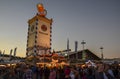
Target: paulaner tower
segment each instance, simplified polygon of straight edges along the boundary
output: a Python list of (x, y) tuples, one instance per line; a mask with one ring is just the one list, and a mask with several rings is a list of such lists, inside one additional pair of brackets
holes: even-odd
[(42, 4), (37, 4), (37, 8), (38, 12), (33, 18), (28, 20), (28, 31), (27, 42), (26, 55), (27, 57), (32, 55), (35, 56), (41, 54), (50, 53), (51, 47), (51, 38), (52, 34), (51, 36), (52, 30), (52, 26), (51, 28), (52, 23), (52, 19), (48, 19), (47, 16), (46, 18), (47, 12), (44, 8)]

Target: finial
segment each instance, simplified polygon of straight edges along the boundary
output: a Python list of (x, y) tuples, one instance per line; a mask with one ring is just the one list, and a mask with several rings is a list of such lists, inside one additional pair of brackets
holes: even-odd
[(41, 3), (37, 4), (38, 15), (39, 14), (41, 16), (46, 16), (47, 12), (44, 8), (43, 4)]

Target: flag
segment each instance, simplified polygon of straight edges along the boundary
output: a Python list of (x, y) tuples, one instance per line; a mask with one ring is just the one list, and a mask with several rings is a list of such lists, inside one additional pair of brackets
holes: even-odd
[(16, 54), (17, 46), (14, 50), (14, 56), (16, 56)]
[(9, 57), (11, 57), (12, 53), (13, 50), (11, 48)]

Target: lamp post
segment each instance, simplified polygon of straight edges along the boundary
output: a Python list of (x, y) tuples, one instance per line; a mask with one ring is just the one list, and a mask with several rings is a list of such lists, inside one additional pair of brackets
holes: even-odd
[(101, 54), (101, 59), (104, 59), (103, 53), (103, 49), (105, 48), (101, 47), (100, 46)]
[(86, 54), (84, 50), (84, 45), (87, 43), (83, 40), (81, 43), (83, 47), (82, 56), (82, 60), (85, 60), (86, 58)]

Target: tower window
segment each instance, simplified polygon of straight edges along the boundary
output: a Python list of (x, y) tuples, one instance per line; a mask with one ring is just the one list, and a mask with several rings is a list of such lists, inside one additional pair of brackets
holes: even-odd
[(38, 25), (37, 21), (36, 24), (37, 25)]
[(36, 39), (35, 42), (36, 43), (37, 43)]
[(27, 29), (30, 30), (30, 28)]
[(33, 51), (36, 53), (36, 50)]
[(27, 41), (28, 43), (28, 40)]
[(31, 26), (29, 25), (28, 25), (29, 27)]
[[(27, 46), (28, 48), (28, 43)], [(28, 50), (28, 49), (27, 48), (27, 50)]]
[(37, 38), (36, 34), (35, 37), (36, 38)]
[(34, 29), (34, 25), (32, 25), (31, 30), (33, 33)]
[(51, 25), (50, 28), (51, 29), (52, 29)]
[(39, 27), (36, 27), (36, 31), (38, 28)]
[(38, 19), (35, 20), (38, 21)]

